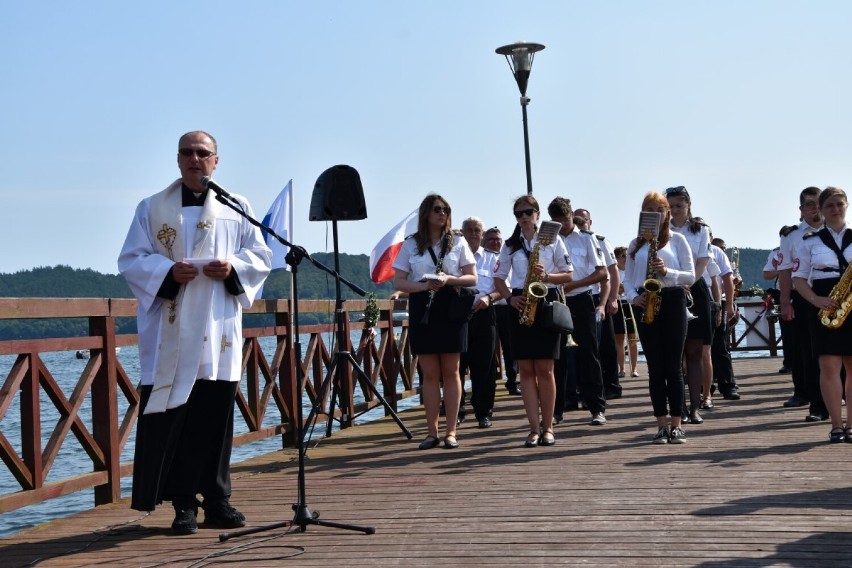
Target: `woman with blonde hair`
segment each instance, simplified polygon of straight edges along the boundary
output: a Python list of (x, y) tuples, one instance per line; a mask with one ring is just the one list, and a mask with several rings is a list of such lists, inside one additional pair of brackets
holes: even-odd
[[(682, 360), (687, 331), (686, 286), (695, 281), (691, 249), (685, 238), (670, 229), (671, 212), (667, 198), (659, 193), (653, 192), (646, 195), (642, 204), (642, 211), (661, 213), (656, 234), (650, 239), (644, 234), (631, 241), (625, 265), (624, 285), (625, 295), (634, 308), (639, 336), (648, 367), (650, 396), (657, 425), (657, 432), (653, 439), (654, 444), (683, 443), (687, 440), (681, 426), (684, 391)], [(659, 311), (654, 313), (653, 318), (646, 318), (649, 294), (645, 289), (644, 283), (649, 276), (660, 282)], [(651, 255), (652, 243), (656, 249)], [(670, 425), (666, 419), (670, 415)]]

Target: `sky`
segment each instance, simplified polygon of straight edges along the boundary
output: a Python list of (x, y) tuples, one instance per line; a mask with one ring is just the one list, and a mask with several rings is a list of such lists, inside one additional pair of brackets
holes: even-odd
[(367, 255), (382, 236), (433, 191), (450, 201), (455, 226), (473, 214), (508, 234), (515, 227), (511, 203), (526, 190), (520, 95), (506, 61), (494, 49), (520, 40), (545, 44), (534, 60), (527, 93), (533, 193), (543, 208), (558, 194), (591, 211), (594, 229), (616, 246), (627, 244), (636, 234), (641, 200), (646, 193), (684, 184), (691, 192), (693, 207), (730, 246), (766, 248), (777, 246), (779, 227), (798, 221), (798, 191), (810, 185), (852, 188), (852, 109), (850, 82), (852, 3), (841, 1), (568, 1), (438, 0), (417, 3), (386, 0), (248, 1), (149, 1), (145, 2), (0, 0), (0, 197), (0, 234), (7, 243), (0, 255), (0, 274), (59, 264), (116, 274), (116, 260), (137, 203), (177, 179), (176, 148), (180, 134), (197, 128), (211, 132), (219, 142), (220, 161), (214, 179), (231, 192), (246, 195), (260, 219), (289, 179), (293, 179), (295, 224), (291, 240), (311, 253), (333, 251), (332, 223), (307, 220), (314, 183), (329, 166), (346, 163), (361, 173), (368, 219), (338, 222), (339, 252)]

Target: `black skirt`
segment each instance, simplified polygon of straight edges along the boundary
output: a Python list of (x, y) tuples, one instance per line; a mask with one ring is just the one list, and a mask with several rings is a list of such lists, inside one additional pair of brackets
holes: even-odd
[(409, 325), (410, 343), (412, 351), (415, 355), (425, 354), (458, 353), (467, 352), (468, 322), (452, 322), (448, 320), (449, 303), (453, 292), (451, 286), (445, 286), (436, 293), (428, 312), (428, 323), (424, 323), (429, 295), (427, 291), (411, 294), (409, 298)]
[[(819, 318), (816, 314), (809, 320), (813, 355), (835, 355), (848, 356), (852, 354), (852, 318), (847, 317), (842, 326), (836, 329), (831, 329), (821, 324)], [(812, 286), (813, 292), (820, 296), (828, 296), (831, 290), (840, 278), (814, 279)]]
[[(562, 334), (558, 332), (547, 330), (540, 325), (540, 320), (537, 316), (532, 326), (524, 326), (519, 323), (520, 311), (510, 307), (509, 325), (510, 339), (512, 346), (512, 355), (515, 360), (536, 359), (559, 359)], [(553, 301), (559, 298), (556, 288), (549, 288), (545, 300)], [(512, 296), (521, 295), (521, 289), (513, 289)], [(539, 312), (541, 307), (541, 301), (538, 306)]]
[(701, 339), (703, 345), (712, 345), (712, 339), (711, 300), (709, 287), (702, 277), (690, 288), (693, 304), (688, 310), (696, 317), (688, 322), (687, 339)]

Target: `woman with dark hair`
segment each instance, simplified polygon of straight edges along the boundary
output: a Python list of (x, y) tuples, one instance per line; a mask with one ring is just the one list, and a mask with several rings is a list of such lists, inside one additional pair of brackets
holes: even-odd
[(703, 420), (698, 410), (702, 400), (702, 390), (706, 375), (712, 383), (712, 370), (705, 368), (705, 361), (709, 361), (712, 342), (713, 323), (711, 319), (711, 292), (703, 276), (710, 262), (710, 236), (708, 227), (703, 223), (694, 219), (691, 210), (691, 197), (684, 186), (668, 188), (665, 193), (671, 213), (671, 230), (684, 236), (688, 243), (692, 252), (695, 276), (693, 281), (688, 284), (693, 303), (689, 310), (696, 317), (688, 322), (685, 358), (690, 400), (688, 411), (689, 421), (693, 424), (701, 424)]
[[(543, 329), (537, 316), (531, 326), (521, 325), (519, 318), (527, 303), (524, 286), (529, 271), (533, 271), (534, 279), (547, 286), (547, 295), (542, 301), (556, 300), (559, 296), (557, 286), (572, 281), (572, 268), (564, 244), (560, 238), (556, 238), (549, 244), (539, 246), (538, 237), (539, 204), (531, 194), (517, 198), (514, 204), (514, 214), (518, 222), (513, 233), (501, 249), (498, 268), (494, 275), (495, 288), (513, 309), (510, 315), (510, 334), (513, 356), (518, 363), (522, 396), (530, 430), (525, 442), (527, 448), (539, 445), (552, 446), (555, 442), (553, 431), (553, 419), (556, 391), (554, 372), (554, 359), (559, 357), (560, 332)], [(538, 249), (538, 262), (532, 267), (529, 263), (529, 256)]]
[[(804, 235), (799, 253), (799, 265), (793, 274), (794, 287), (799, 294), (819, 310), (825, 310), (832, 315), (822, 319), (818, 316), (810, 319), (811, 339), (814, 354), (818, 356), (820, 372), (820, 386), (823, 398), (831, 420), (830, 442), (852, 442), (852, 424), (848, 419), (844, 428), (842, 413), (842, 402), (844, 391), (841, 379), (841, 368), (846, 370), (845, 393), (847, 407), (852, 398), (852, 334), (852, 325), (849, 318), (832, 322), (841, 303), (849, 298), (848, 267), (852, 258), (852, 231), (845, 220), (848, 203), (847, 194), (841, 188), (827, 187), (819, 196), (819, 207), (826, 224), (821, 230)], [(847, 280), (845, 297), (831, 297), (831, 291), (845, 275)]]
[(446, 422), (443, 444), (446, 449), (457, 448), (456, 429), (461, 396), (461, 383), (459, 369), (460, 353), (467, 350), (467, 320), (451, 321), (449, 317), (449, 307), (454, 295), (459, 295), (455, 287), (476, 286), (475, 259), (464, 238), (455, 236), (451, 227), (451, 209), (446, 200), (438, 194), (430, 194), (420, 203), (417, 233), (406, 238), (392, 266), (395, 270), (394, 289), (409, 294), (409, 332), (412, 352), (417, 355), (421, 373), (421, 385), (428, 431), (428, 435), (419, 446), (421, 450), (437, 447), (441, 442), (438, 436), (439, 410), (441, 399), (440, 383), (443, 378)]
[[(658, 430), (653, 439), (654, 444), (684, 443), (686, 438), (681, 426), (684, 389), (682, 363), (687, 330), (686, 286), (695, 281), (691, 249), (682, 235), (671, 231), (670, 224), (672, 214), (667, 200), (661, 193), (652, 192), (643, 199), (642, 211), (657, 212), (661, 215), (654, 255), (649, 254), (651, 242), (646, 236), (639, 236), (630, 243), (625, 265), (624, 290), (628, 301), (634, 306), (639, 337), (648, 367), (650, 394)], [(659, 310), (650, 322), (645, 316), (648, 295), (643, 286), (649, 274), (660, 283), (659, 298)], [(666, 416), (670, 416), (670, 428)]]

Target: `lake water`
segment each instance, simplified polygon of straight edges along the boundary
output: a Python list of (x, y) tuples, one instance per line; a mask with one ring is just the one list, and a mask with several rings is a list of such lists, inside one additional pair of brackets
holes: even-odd
[[(0, 515), (0, 538), (33, 526), (92, 508), (94, 501), (93, 490), (85, 490)], [(76, 358), (74, 352), (53, 352), (41, 354), (45, 365), (68, 398), (88, 361)], [(91, 472), (91, 462), (70, 432), (62, 445), (47, 480), (49, 482), (73, 475)], [(233, 448), (232, 464), (281, 449), (282, 443), (278, 436), (268, 438)], [(0, 424), (0, 429), (19, 454), (21, 449), (19, 402), (15, 400)], [(42, 392), (42, 444), (46, 443), (59, 417), (53, 405)], [(121, 348), (118, 357), (129, 377), (135, 380), (139, 375), (138, 350), (134, 346)], [(20, 490), (20, 486), (6, 467), (0, 467), (0, 494), (8, 494)], [(78, 414), (91, 433), (91, 403), (87, 396)], [(7, 376), (15, 360), (15, 356), (0, 356), (0, 381)], [(357, 418), (355, 422), (362, 423), (382, 418), (385, 410), (380, 406)], [(272, 358), (275, 348), (275, 337), (266, 337), (259, 340), (268, 360)], [(131, 461), (133, 457), (135, 429), (121, 456), (121, 462)], [(280, 416), (272, 403), (263, 424), (269, 427), (279, 422)], [(734, 353), (734, 357), (768, 357), (768, 351), (746, 351)], [(398, 409), (402, 411), (419, 403), (417, 396), (398, 402)], [(238, 411), (235, 420), (235, 434), (249, 431)], [(122, 478), (121, 490), (122, 497), (130, 496), (131, 477)], [(119, 393), (119, 417), (123, 416), (128, 404)], [(325, 431), (325, 423), (318, 423), (313, 436), (321, 436)], [(302, 406), (306, 417), (312, 405), (305, 395)], [(351, 336), (354, 345), (360, 340), (360, 332)], [(333, 339), (329, 333), (324, 342), (330, 346)], [(745, 328), (741, 322), (738, 326), (738, 336)], [(302, 340), (303, 349), (309, 339), (306, 335)], [(400, 382), (396, 390), (404, 388)]]

